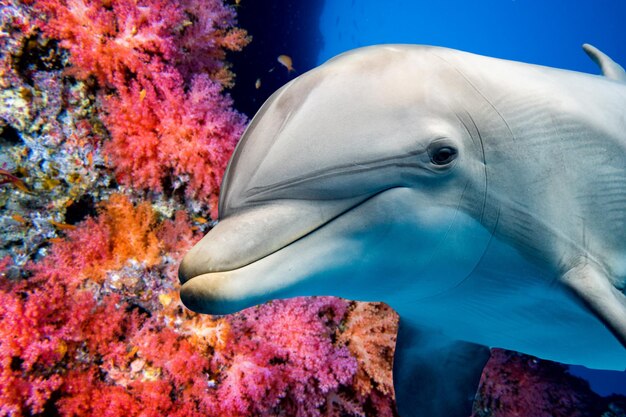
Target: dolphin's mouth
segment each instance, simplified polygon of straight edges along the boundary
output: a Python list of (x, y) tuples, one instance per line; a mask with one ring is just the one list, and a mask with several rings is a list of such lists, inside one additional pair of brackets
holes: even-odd
[[(209, 314), (229, 314), (273, 299), (290, 297), (298, 295), (333, 295), (329, 294), (308, 293), (300, 287), (303, 282), (299, 282), (308, 272), (345, 260), (342, 231), (327, 227), (332, 223), (341, 222), (350, 213), (363, 207), (369, 202), (395, 188), (347, 199), (322, 201), (284, 200), (245, 211), (220, 221), (185, 257), (181, 263), (179, 270), (181, 301), (192, 311)], [(309, 243), (311, 238), (324, 244)], [(352, 228), (361, 229), (357, 224), (350, 223)], [(304, 251), (300, 245), (307, 246)]]
[(269, 263), (268, 258), (274, 258), (276, 254), (318, 232), (334, 220), (362, 205), (380, 193), (341, 200), (316, 201), (313, 210), (309, 201), (281, 201), (275, 204), (250, 209), (220, 221), (184, 258), (179, 268), (179, 278), (182, 285), (180, 292), (183, 303), (192, 310), (212, 314), (223, 314), (232, 312), (268, 300), (267, 294), (273, 293), (290, 284), (292, 277), (281, 276), (280, 285), (277, 279), (257, 265)]
[(330, 222), (374, 197), (370, 195), (340, 200), (316, 201), (313, 206), (306, 200), (285, 200), (248, 209), (222, 220), (199, 242), (189, 251), (181, 263), (178, 271), (180, 282), (184, 284), (197, 276), (209, 273), (226, 272), (242, 268), (274, 253), (321, 228)]
[[(228, 267), (225, 265), (230, 265), (230, 262), (208, 264), (205, 271), (194, 269), (192, 274), (188, 272), (189, 270), (183, 262), (179, 270), (179, 279), (182, 285), (184, 285), (199, 277), (214, 276), (222, 275), (238, 271), (251, 265), (280, 251), (298, 241), (304, 239), (329, 223), (331, 219), (311, 229), (302, 232), (301, 236), (299, 236), (282, 244), (282, 246), (276, 246), (272, 245), (271, 249), (252, 258), (245, 256), (232, 257), (233, 261), (237, 262), (235, 267)], [(188, 261), (187, 256), (184, 261)]]

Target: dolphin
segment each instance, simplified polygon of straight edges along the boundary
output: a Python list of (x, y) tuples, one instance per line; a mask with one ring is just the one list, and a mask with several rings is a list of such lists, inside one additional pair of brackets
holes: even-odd
[(467, 416), (490, 347), (506, 348), (550, 360), (608, 370), (626, 369), (626, 75), (623, 68), (590, 44), (583, 47), (605, 75), (594, 75), (492, 58), (446, 48), (414, 45), (380, 45), (349, 51), (294, 79), (273, 94), (253, 118), (235, 150), (222, 182), (217, 225), (186, 255), (180, 266), (181, 298), (188, 308), (202, 313), (227, 314), (271, 299), (313, 295), (330, 295), (365, 301), (384, 301), (402, 317), (393, 369), (399, 415)]

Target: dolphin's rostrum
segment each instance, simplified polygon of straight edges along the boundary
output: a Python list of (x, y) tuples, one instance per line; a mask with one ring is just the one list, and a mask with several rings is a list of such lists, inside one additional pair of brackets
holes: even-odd
[[(185, 304), (196, 311), (215, 314), (229, 313), (270, 299), (306, 295), (332, 295), (364, 301), (385, 301), (401, 315), (400, 336), (393, 370), (400, 415), (465, 416), (490, 347), (501, 347), (557, 361), (604, 369), (626, 369), (626, 89), (624, 70), (596, 48), (585, 44), (585, 50), (604, 71), (605, 77), (495, 59), (443, 48), (407, 45), (383, 45), (347, 52), (290, 82), (270, 97), (252, 121), (234, 153), (222, 186), (219, 223), (188, 253), (180, 267), (181, 296)], [(421, 375), (429, 384), (413, 381)]]

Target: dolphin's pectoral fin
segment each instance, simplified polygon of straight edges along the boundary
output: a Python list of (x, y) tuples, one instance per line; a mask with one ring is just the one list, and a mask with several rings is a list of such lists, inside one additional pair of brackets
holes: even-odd
[(439, 334), (419, 330), (401, 320), (394, 360), (393, 376), (397, 406), (400, 417), (453, 417), (470, 415), (473, 401), (483, 368), (489, 357), (489, 349), (483, 346), (449, 339)]
[(626, 296), (615, 287), (600, 267), (588, 261), (579, 263), (569, 270), (561, 277), (561, 281), (589, 308), (594, 315), (604, 323), (607, 328), (611, 331), (624, 347), (626, 347)]
[(583, 49), (587, 54), (600, 68), (604, 76), (610, 79), (623, 82), (626, 82), (626, 72), (624, 68), (611, 59), (611, 58), (595, 47), (589, 44), (583, 44)]

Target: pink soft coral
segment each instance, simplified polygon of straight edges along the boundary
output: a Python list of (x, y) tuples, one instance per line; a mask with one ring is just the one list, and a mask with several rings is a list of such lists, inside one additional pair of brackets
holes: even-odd
[(194, 73), (208, 73), (213, 79), (218, 74), (223, 74), (226, 67), (224, 59), (226, 50), (239, 50), (250, 41), (244, 31), (234, 27), (235, 14), (233, 9), (216, 0), (185, 0), (181, 1), (163, 0), (29, 0), (36, 8), (47, 16), (41, 27), (47, 36), (61, 41), (61, 46), (69, 50), (72, 67), (71, 72), (82, 79), (92, 75), (104, 86), (122, 87), (134, 78), (147, 78), (158, 77), (159, 73), (171, 69), (181, 73), (186, 80)]
[(245, 310), (231, 319), (231, 338), (226, 350), (214, 359), (231, 363), (221, 374), (217, 392), (225, 411), (235, 412), (237, 416), (264, 415), (271, 409), (280, 410), (280, 415), (295, 416), (320, 416), (320, 407), (326, 406), (327, 399), (343, 385), (350, 385), (358, 364), (346, 348), (333, 346), (331, 334), (339, 325), (346, 311), (347, 303), (339, 299), (321, 297), (310, 299), (301, 298), (287, 301), (275, 301), (266, 305)]

